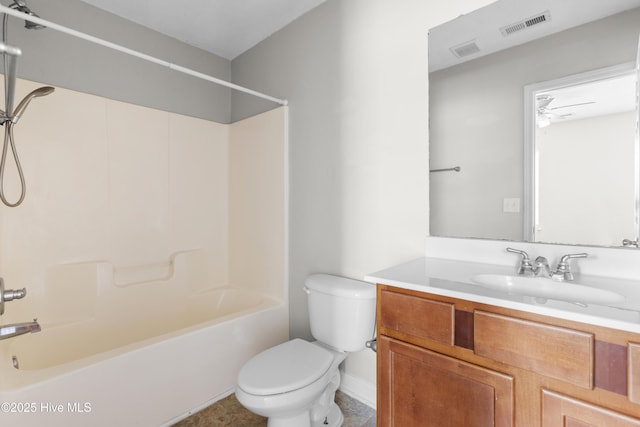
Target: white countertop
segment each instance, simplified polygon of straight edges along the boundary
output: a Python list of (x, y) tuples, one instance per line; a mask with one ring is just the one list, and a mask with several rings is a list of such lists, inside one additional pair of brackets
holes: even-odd
[(374, 283), (379, 283), (439, 295), (456, 298), (518, 310), (622, 330), (640, 334), (640, 284), (636, 281), (598, 277), (596, 283), (606, 282), (606, 289), (614, 291), (625, 297), (625, 302), (610, 306), (591, 304), (584, 306), (562, 301), (546, 300), (487, 289), (473, 283), (471, 279), (476, 274), (496, 274), (515, 275), (514, 267), (501, 265), (425, 257), (418, 259), (367, 275), (364, 280)]

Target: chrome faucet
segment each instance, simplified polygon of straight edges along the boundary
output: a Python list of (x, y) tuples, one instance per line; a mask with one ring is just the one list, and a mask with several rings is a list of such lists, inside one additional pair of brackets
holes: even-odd
[(2, 340), (17, 336), (28, 333), (33, 333), (40, 332), (41, 328), (36, 319), (34, 319), (33, 322), (29, 322), (13, 324), (0, 326), (0, 340)]
[(542, 256), (538, 256), (535, 260), (535, 263), (533, 267), (533, 270), (536, 277), (543, 277), (550, 278), (552, 273), (546, 258)]
[(518, 254), (522, 256), (520, 263), (517, 270), (518, 275), (541, 277), (550, 278), (553, 280), (561, 282), (566, 281), (573, 281), (574, 277), (570, 267), (569, 260), (576, 258), (584, 258), (589, 255), (586, 253), (568, 254), (561, 257), (555, 270), (551, 270), (548, 261), (545, 257), (538, 256), (532, 265), (528, 254), (524, 251), (511, 248), (505, 249), (509, 252)]

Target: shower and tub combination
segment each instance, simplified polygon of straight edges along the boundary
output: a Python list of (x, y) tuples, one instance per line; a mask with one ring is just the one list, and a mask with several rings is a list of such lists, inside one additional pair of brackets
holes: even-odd
[(196, 274), (205, 268), (205, 260), (199, 250), (176, 254), (167, 265), (147, 266), (134, 273), (138, 277), (165, 269), (168, 276), (124, 287), (114, 286), (118, 273), (109, 262), (58, 266), (58, 277), (92, 277), (94, 282), (82, 284), (102, 297), (77, 301), (73, 305), (92, 305), (92, 314), (66, 322), (50, 323), (43, 319), (41, 332), (0, 341), (0, 406), (2, 425), (23, 426), (58, 426), (168, 425), (231, 392), (242, 364), (257, 353), (287, 339), (288, 309), (284, 300), (261, 292), (232, 287), (207, 288)]
[[(10, 104), (0, 116), (7, 134), (17, 123), (15, 143), (12, 135), (4, 140), (17, 158), (15, 144), (25, 169), (26, 180), (13, 176), (7, 184), (7, 207), (0, 205), (0, 273), (7, 288), (0, 290), (5, 311), (0, 318), (0, 424), (16, 426), (58, 426), (169, 425), (233, 391), (240, 367), (255, 354), (288, 340), (287, 226), (286, 209), (287, 179), (287, 107), (283, 107), (228, 125), (146, 108), (57, 87), (54, 95), (39, 103), (32, 100), (52, 92), (53, 87), (18, 79), (7, 85), (8, 92), (21, 91), (30, 94), (14, 109)], [(0, 6), (0, 12), (23, 19), (27, 25), (67, 31), (29, 11), (24, 1), (15, 1), (11, 8)], [(5, 58), (15, 62), (21, 51), (5, 45)], [(196, 75), (216, 83), (216, 78)], [(126, 148), (127, 157), (116, 156)], [(24, 182), (30, 184), (25, 198)]]

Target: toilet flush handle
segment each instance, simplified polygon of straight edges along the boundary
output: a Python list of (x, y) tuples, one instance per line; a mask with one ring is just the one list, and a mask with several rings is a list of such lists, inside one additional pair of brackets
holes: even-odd
[(377, 342), (376, 338), (374, 338), (371, 340), (366, 341), (365, 345), (368, 349), (369, 348), (375, 352), (377, 352)]
[(305, 293), (310, 294), (311, 294), (311, 293), (310, 289), (306, 286), (303, 286), (303, 289)]

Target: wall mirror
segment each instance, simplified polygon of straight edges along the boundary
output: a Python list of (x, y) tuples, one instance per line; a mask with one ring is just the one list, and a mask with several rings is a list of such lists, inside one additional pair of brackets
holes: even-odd
[(606, 246), (634, 245), (638, 238), (639, 178), (637, 63), (640, 28), (640, 0), (609, 0), (605, 2), (577, 0), (501, 0), (432, 29), (429, 33), (430, 172), (430, 235), (439, 236)]

